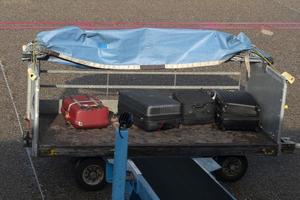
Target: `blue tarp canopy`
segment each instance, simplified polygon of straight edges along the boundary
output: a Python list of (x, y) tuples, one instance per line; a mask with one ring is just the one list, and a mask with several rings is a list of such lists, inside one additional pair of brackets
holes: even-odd
[(228, 33), (211, 30), (183, 29), (138, 28), (134, 29), (108, 30), (83, 30), (77, 27), (70, 26), (63, 28), (41, 32), (37, 36), (37, 42), (43, 47), (58, 54), (55, 58), (50, 58), (51, 61), (77, 65), (108, 69), (140, 69), (145, 66), (149, 68), (157, 66), (162, 66), (165, 68), (182, 68), (217, 65), (229, 59), (233, 56), (243, 51), (249, 50), (253, 47), (250, 40), (243, 32), (236, 36)]

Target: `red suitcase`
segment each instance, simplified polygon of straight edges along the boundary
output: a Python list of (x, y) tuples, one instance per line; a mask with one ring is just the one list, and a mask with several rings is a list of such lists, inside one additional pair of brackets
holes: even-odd
[(97, 128), (103, 128), (109, 126), (109, 109), (105, 106), (104, 106), (99, 98), (86, 95), (78, 95), (74, 96), (70, 96), (64, 99), (62, 104), (61, 111), (64, 116), (65, 120), (69, 122), (76, 128), (86, 129)]

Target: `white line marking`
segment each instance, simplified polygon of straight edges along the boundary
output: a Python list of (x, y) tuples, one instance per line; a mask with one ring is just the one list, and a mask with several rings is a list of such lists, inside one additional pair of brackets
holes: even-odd
[[(23, 137), (24, 134), (20, 119), (19, 115), (14, 99), (12, 95), (11, 89), (9, 85), (9, 84), (5, 71), (4, 66), (0, 59), (0, 65), (4, 80), (6, 84), (7, 90), (8, 88), (9, 96), (10, 98), (14, 109), (15, 115), (16, 113), (17, 120), (19, 127), (20, 131)], [(41, 195), (42, 200), (46, 199), (45, 198), (37, 175), (36, 170), (32, 161), (29, 150), (27, 147), (26, 150), (27, 156), (28, 158), (33, 172), (38, 188)]]
[(36, 171), (35, 167), (32, 161), (32, 157), (31, 159), (29, 148), (27, 146), (26, 151), (30, 164), (35, 177), (36, 182), (40, 193), (41, 195), (42, 200), (46, 199), (45, 198), (45, 197), (40, 184)]

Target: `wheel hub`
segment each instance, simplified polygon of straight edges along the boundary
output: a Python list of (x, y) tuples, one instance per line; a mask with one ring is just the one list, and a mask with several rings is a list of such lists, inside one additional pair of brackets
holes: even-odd
[(104, 173), (101, 167), (97, 165), (90, 165), (86, 167), (83, 172), (82, 177), (85, 183), (91, 185), (96, 185), (100, 183), (103, 179), (104, 177)]
[(231, 160), (225, 161), (223, 165), (224, 165), (223, 168), (224, 172), (229, 176), (234, 176), (240, 172), (238, 171), (242, 169), (241, 168), (242, 163), (238, 160), (237, 159), (235, 160)]

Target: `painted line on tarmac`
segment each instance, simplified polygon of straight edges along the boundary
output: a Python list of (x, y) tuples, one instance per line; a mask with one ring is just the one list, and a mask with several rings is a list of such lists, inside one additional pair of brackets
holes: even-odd
[(144, 27), (161, 28), (181, 28), (204, 29), (227, 29), (231, 30), (248, 29), (252, 30), (261, 29), (291, 30), (300, 30), (300, 22), (116, 22), (86, 21), (0, 21), (0, 30), (19, 30), (42, 29), (52, 29), (70, 25), (78, 26), (85, 29), (117, 29), (140, 28)]
[(13, 25), (26, 25), (30, 24), (41, 25), (48, 25), (52, 24), (57, 25), (71, 24), (92, 25), (98, 25), (123, 25), (136, 24), (134, 25), (152, 24), (156, 25), (159, 24), (189, 24), (208, 25), (212, 24), (229, 25), (299, 25), (300, 22), (217, 22), (193, 21), (195, 22), (189, 21), (185, 22), (159, 21), (154, 21), (144, 22), (138, 21), (134, 22), (116, 21), (0, 21), (0, 24)]
[[(0, 59), (0, 66), (3, 76), (7, 89), (9, 93), (9, 96), (11, 100), (14, 110), (16, 116), (20, 131), (23, 137), (24, 134), (20, 119), (18, 110), (17, 109), (14, 99), (12, 95), (12, 92), (10, 87), (9, 84), (5, 71), (4, 66)], [(26, 148), (26, 153), (30, 163), (35, 179), (42, 199), (43, 200), (45, 199), (45, 197), (40, 184), (36, 171), (36, 170), (31, 158), (29, 148)]]

